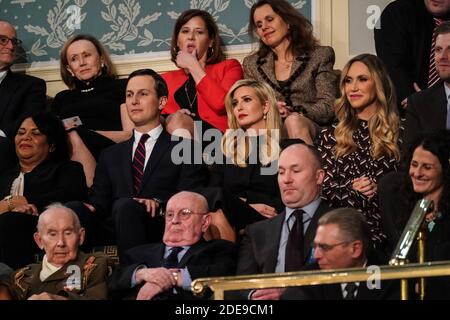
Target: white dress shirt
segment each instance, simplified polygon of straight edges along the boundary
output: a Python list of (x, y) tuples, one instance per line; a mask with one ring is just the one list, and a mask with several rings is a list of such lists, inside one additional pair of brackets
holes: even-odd
[[(146, 149), (145, 158), (144, 169), (145, 169), (149, 158), (156, 143), (156, 142), (163, 130), (163, 129), (162, 125), (160, 125), (146, 133), (150, 136), (149, 137), (145, 143), (145, 151)], [(132, 159), (134, 158), (134, 154), (136, 150), (142, 135), (145, 134), (134, 130), (134, 140), (132, 152)]]

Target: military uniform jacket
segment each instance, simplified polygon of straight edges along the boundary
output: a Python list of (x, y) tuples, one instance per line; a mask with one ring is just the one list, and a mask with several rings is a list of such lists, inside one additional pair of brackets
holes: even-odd
[(42, 269), (42, 264), (31, 264), (13, 273), (10, 280), (10, 292), (19, 300), (25, 300), (34, 294), (39, 294), (45, 292), (62, 296), (72, 300), (83, 300), (91, 299), (98, 300), (107, 298), (107, 278), (110, 272), (110, 262), (108, 257), (102, 254), (97, 253), (88, 255), (79, 251), (77, 259), (68, 263), (56, 272), (43, 281), (41, 281), (39, 276)]

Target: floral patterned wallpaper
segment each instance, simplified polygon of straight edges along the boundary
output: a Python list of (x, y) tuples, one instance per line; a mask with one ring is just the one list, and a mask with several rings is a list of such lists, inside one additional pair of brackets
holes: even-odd
[[(112, 55), (128, 55), (145, 54), (169, 50), (172, 29), (176, 19), (182, 11), (191, 8), (197, 8), (206, 10), (214, 16), (218, 24), (223, 42), (227, 46), (249, 44), (250, 40), (247, 33), (249, 9), (256, 0), (103, 0), (0, 0), (0, 18), (8, 20), (16, 26), (19, 38), (23, 40), (23, 49), (20, 62), (53, 62), (58, 59), (59, 50), (65, 41), (71, 36), (78, 33), (89, 33), (99, 38), (108, 49)], [(311, 0), (288, 0), (307, 17), (311, 17)]]

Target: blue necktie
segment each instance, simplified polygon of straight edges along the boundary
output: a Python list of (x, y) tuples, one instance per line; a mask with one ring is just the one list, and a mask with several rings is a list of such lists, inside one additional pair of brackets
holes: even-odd
[(183, 249), (183, 247), (173, 247), (171, 250), (170, 254), (164, 259), (163, 263), (163, 267), (168, 268), (166, 269), (177, 268), (178, 266), (178, 253), (182, 251)]

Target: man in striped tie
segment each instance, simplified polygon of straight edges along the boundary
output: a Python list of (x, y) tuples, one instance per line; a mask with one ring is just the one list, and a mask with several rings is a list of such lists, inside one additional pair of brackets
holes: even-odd
[(88, 204), (72, 203), (67, 204), (78, 214), (83, 225), (88, 229), (90, 234), (95, 234), (98, 239), (91, 239), (91, 245), (105, 244), (117, 243), (120, 257), (125, 250), (138, 245), (161, 240), (164, 228), (164, 220), (161, 215), (162, 205), (174, 194), (182, 190), (193, 190), (202, 186), (205, 179), (205, 172), (203, 166), (193, 162), (177, 164), (172, 159), (172, 150), (180, 143), (190, 143), (173, 137), (164, 130), (160, 121), (160, 113), (167, 100), (168, 90), (164, 79), (154, 71), (149, 69), (143, 69), (132, 72), (128, 79), (126, 91), (126, 107), (129, 117), (135, 126), (132, 138), (107, 149), (102, 153), (99, 159)]
[(408, 104), (407, 98), (414, 92), (428, 88), (436, 78), (433, 63), (429, 58), (434, 56), (432, 45), (435, 38), (435, 29), (440, 22), (450, 19), (450, 0), (397, 0), (392, 2), (384, 9), (380, 19), (380, 28), (374, 30), (376, 52), (386, 65), (395, 86), (399, 103), (405, 108)]
[(406, 149), (422, 131), (436, 130), (441, 129), (450, 129), (450, 110), (449, 112), (450, 100), (450, 21), (444, 22), (436, 29), (436, 36), (434, 58), (434, 63), (438, 77), (438, 82), (431, 87), (415, 94), (408, 98), (408, 106), (406, 118), (405, 141)]

